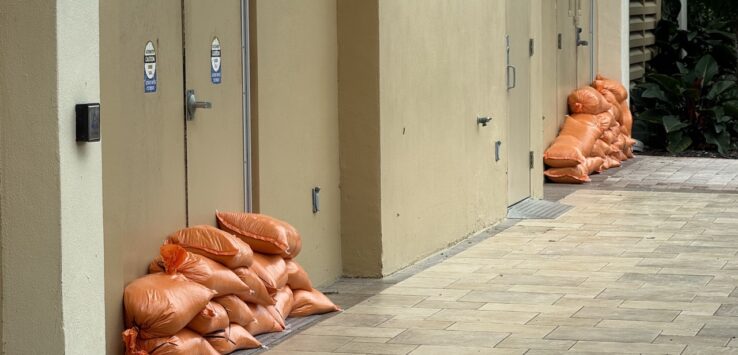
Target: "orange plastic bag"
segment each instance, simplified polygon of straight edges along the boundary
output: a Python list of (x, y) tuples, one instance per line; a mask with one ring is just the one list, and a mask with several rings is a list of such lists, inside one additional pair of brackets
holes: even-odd
[(137, 331), (134, 328), (123, 331), (123, 341), (125, 345), (125, 355), (221, 355), (204, 338), (189, 330), (184, 329), (172, 336), (155, 338), (147, 340), (139, 339)]
[(627, 100), (628, 96), (628, 90), (620, 83), (616, 81), (607, 78), (601, 75), (597, 75), (596, 79), (593, 83), (593, 87), (599, 91), (607, 90), (613, 94), (616, 98), (618, 102), (622, 101)]
[(591, 181), (589, 177), (589, 171), (587, 164), (581, 164), (575, 167), (567, 168), (552, 168), (544, 171), (544, 175), (552, 181), (557, 183), (578, 184), (585, 183)]
[(612, 156), (609, 156), (604, 159), (606, 159), (606, 163), (609, 169), (610, 168), (616, 168), (621, 166), (622, 165), (621, 160), (618, 159)]
[(588, 172), (590, 175), (596, 173), (600, 173), (605, 170), (603, 169), (604, 159), (601, 157), (591, 157), (589, 158), (588, 158), (586, 163)]
[(559, 135), (544, 153), (544, 162), (547, 166), (554, 167), (569, 167), (578, 165), (585, 162), (586, 158), (579, 147), (581, 141), (575, 137), (569, 136), (563, 136)]
[(595, 143), (595, 145), (592, 151), (592, 156), (595, 157), (600, 157), (604, 159), (605, 157), (611, 153), (611, 145), (606, 142), (602, 139), (598, 139)]
[[(172, 269), (174, 266), (171, 264), (176, 261), (179, 265), (174, 271), (183, 275), (189, 279), (216, 291), (219, 296), (234, 294), (246, 293), (250, 291), (249, 287), (232, 271), (221, 264), (203, 256), (187, 252), (185, 249), (178, 245), (172, 244), (165, 244), (160, 249), (160, 256), (156, 258), (149, 266), (149, 272), (154, 273)], [(177, 260), (180, 258), (184, 260)]]
[(254, 262), (250, 270), (257, 274), (264, 284), (268, 292), (273, 295), (278, 290), (282, 288), (287, 284), (288, 277), (285, 260), (281, 256), (275, 255), (268, 255), (256, 253), (254, 255)]
[(125, 288), (123, 298), (126, 328), (138, 328), (138, 337), (145, 339), (172, 336), (184, 328), (209, 302), (215, 296), (215, 291), (190, 280), (180, 274), (169, 275), (165, 273), (147, 275), (133, 281)]
[(322, 292), (312, 289), (314, 290), (294, 290), (294, 301), (292, 309), (290, 313), (290, 317), (303, 317), (315, 314), (321, 314), (342, 310), (332, 302)]
[(230, 323), (235, 323), (244, 326), (246, 326), (254, 321), (255, 319), (254, 315), (246, 303), (242, 300), (234, 295), (219, 297), (213, 300), (215, 302), (223, 306), (228, 316)]
[(202, 255), (220, 263), (231, 269), (242, 267), (249, 267), (253, 261), (253, 253), (250, 247), (240, 239), (226, 232), (210, 226), (202, 225), (179, 230), (168, 237), (167, 243), (180, 245), (189, 251), (196, 254)]
[(549, 148), (544, 153), (544, 162), (551, 167), (573, 167), (577, 165), (585, 163), (586, 157), (590, 156), (596, 140), (602, 135), (597, 118), (593, 115), (576, 115), (567, 117), (557, 137)]
[(288, 275), (288, 279), (287, 284), (293, 291), (298, 289), (307, 290), (312, 290), (313, 288), (311, 281), (308, 275), (302, 267), (298, 263), (293, 260), (286, 260), (286, 266)]
[(204, 335), (227, 328), (229, 324), (229, 318), (224, 306), (212, 301), (201, 311), (195, 317), (186, 327), (202, 335)]
[(598, 114), (607, 111), (611, 106), (602, 95), (596, 89), (587, 86), (575, 90), (568, 96), (568, 103), (571, 113), (577, 113)]
[(632, 134), (633, 118), (627, 100), (621, 103), (622, 119), (622, 132), (630, 138)]
[[(283, 331), (285, 329), (274, 317), (267, 307), (255, 304), (248, 304), (249, 307), (254, 315), (256, 321), (251, 323), (245, 327), (250, 334), (255, 336), (266, 333), (279, 332)], [(272, 308), (274, 306), (267, 306)]]
[(232, 271), (250, 288), (250, 292), (241, 293), (236, 295), (246, 302), (259, 304), (264, 306), (271, 305), (275, 303), (260, 277), (254, 272), (248, 268), (239, 268)]
[(612, 110), (609, 110), (605, 112), (595, 116), (598, 124), (599, 129), (603, 132), (607, 130), (612, 126), (615, 121), (615, 117), (613, 115)]
[(260, 214), (232, 212), (216, 212), (219, 227), (225, 230), (236, 235), (250, 245), (254, 251), (266, 254), (273, 254), (280, 255), (286, 258), (292, 258), (298, 255), (301, 249), (301, 239), (299, 234), (296, 229), (287, 223), (266, 215)]
[(279, 290), (275, 295), (274, 298), (276, 302), (274, 308), (276, 311), (275, 318), (282, 326), (286, 326), (286, 320), (290, 313), (293, 306), (294, 299), (293, 292), (289, 287), (285, 287)]
[(237, 350), (246, 349), (253, 349), (262, 347), (262, 344), (255, 338), (244, 328), (237, 324), (231, 323), (226, 329), (216, 333), (210, 334), (205, 337), (212, 347), (221, 354), (229, 354)]

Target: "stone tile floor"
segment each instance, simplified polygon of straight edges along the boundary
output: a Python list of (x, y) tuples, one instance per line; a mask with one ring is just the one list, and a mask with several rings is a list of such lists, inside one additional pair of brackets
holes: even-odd
[[(587, 353), (738, 354), (738, 194), (735, 190), (738, 162), (644, 157), (602, 176), (593, 184), (578, 187), (560, 201), (575, 207), (557, 219), (510, 221), (478, 235), (467, 249), (463, 245), (383, 280), (341, 280), (331, 288), (339, 293), (330, 296), (341, 305), (354, 305), (273, 347), (269, 354), (359, 353), (364, 354), (557, 354), (567, 352)], [(668, 180), (672, 190), (692, 190), (688, 192), (661, 191), (654, 187)], [(654, 184), (651, 177), (639, 177), (650, 168), (659, 176)], [(722, 191), (707, 192), (713, 184), (720, 184)], [(706, 176), (705, 170), (721, 178)]]

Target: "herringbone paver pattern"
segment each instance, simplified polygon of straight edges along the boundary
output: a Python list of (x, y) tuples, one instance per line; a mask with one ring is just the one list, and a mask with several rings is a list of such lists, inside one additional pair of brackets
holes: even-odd
[(555, 220), (525, 220), (440, 263), (391, 286), (379, 283), (345, 282), (337, 286), (338, 291), (365, 289), (378, 294), (288, 339), (271, 350), (270, 354), (360, 353), (365, 354), (557, 354), (566, 352), (595, 353), (738, 354), (738, 242), (738, 194), (580, 190), (560, 201), (576, 207)]

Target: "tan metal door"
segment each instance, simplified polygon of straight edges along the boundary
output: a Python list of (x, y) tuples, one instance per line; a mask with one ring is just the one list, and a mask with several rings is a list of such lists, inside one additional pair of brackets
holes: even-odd
[(568, 111), (566, 99), (570, 92), (577, 87), (577, 55), (576, 36), (574, 23), (576, 14), (576, 0), (556, 0), (557, 10), (557, 29), (558, 33), (557, 44), (557, 80), (558, 114), (558, 126), (560, 127)]
[(506, 0), (507, 30), (507, 46), (508, 66), (507, 70), (508, 102), (508, 137), (507, 141), (508, 169), (508, 205), (512, 205), (529, 197), (531, 176), (529, 156), (531, 150), (530, 141), (530, 6), (530, 0)]
[(576, 0), (576, 13), (574, 25), (575, 29), (576, 59), (577, 87), (590, 85), (593, 79), (593, 71), (594, 53), (593, 48), (595, 47), (594, 42), (593, 30), (594, 31), (592, 11), (594, 6), (592, 0)]
[(215, 224), (215, 210), (244, 210), (244, 142), (242, 49), (241, 0), (183, 0), (184, 20), (183, 28), (184, 36), (186, 105), (187, 109), (186, 132), (186, 164), (188, 225)]

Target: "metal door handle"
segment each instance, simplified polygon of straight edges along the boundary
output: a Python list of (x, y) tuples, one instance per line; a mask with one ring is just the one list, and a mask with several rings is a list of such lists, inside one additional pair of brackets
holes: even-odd
[[(508, 65), (507, 68), (508, 74), (507, 85), (507, 89), (509, 90), (515, 88), (517, 83), (517, 74), (516, 67), (513, 65)], [(512, 69), (512, 75), (510, 75), (510, 69)], [(510, 80), (512, 77), (512, 84), (510, 84)]]
[(584, 40), (581, 39), (583, 30), (581, 27), (577, 27), (576, 30), (576, 45), (579, 46), (588, 46), (588, 41)]
[(204, 109), (208, 109), (212, 108), (212, 103), (205, 101), (197, 101), (194, 90), (188, 90), (186, 94), (186, 100), (187, 120), (194, 120), (195, 114), (196, 109), (200, 108)]

